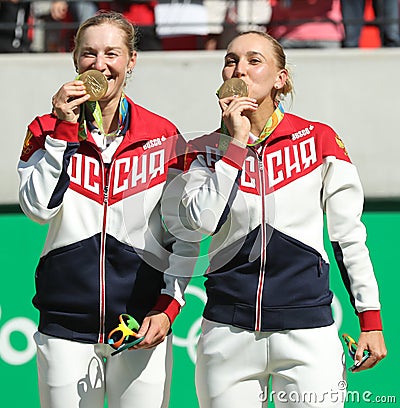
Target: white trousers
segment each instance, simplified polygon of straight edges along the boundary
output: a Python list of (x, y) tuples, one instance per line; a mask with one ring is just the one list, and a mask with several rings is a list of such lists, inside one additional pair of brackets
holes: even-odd
[(37, 332), (34, 336), (37, 347), (37, 359), (40, 399), (42, 408), (103, 408), (106, 394), (109, 408), (130, 408), (134, 406), (150, 408), (168, 407), (172, 365), (172, 335), (167, 336), (164, 342), (153, 349), (145, 350), (126, 350), (114, 356), (110, 355), (114, 351), (108, 344), (88, 344), (66, 340), (45, 335)]
[[(200, 408), (254, 408), (267, 407), (268, 401), (273, 399), (276, 408), (301, 408), (305, 407), (322, 408), (336, 408), (343, 407), (346, 396), (345, 361), (343, 349), (335, 325), (320, 328), (292, 330), (266, 333), (252, 332), (203, 319), (202, 330), (197, 351), (196, 376), (196, 387)], [(272, 390), (267, 389), (271, 378)]]

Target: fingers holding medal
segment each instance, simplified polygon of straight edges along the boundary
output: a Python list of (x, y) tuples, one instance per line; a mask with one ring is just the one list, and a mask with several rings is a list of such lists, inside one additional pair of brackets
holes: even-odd
[[(247, 83), (243, 80), (235, 77), (236, 78), (230, 78), (224, 81), (224, 82), (217, 91), (216, 93), (219, 99), (219, 103), (223, 111), (227, 111), (228, 107), (233, 108), (239, 106), (241, 111), (248, 109), (253, 109), (255, 106), (256, 100), (252, 98), (249, 98), (249, 91)], [(237, 100), (237, 98), (247, 98), (244, 100)]]
[(217, 95), (219, 99), (219, 103), (223, 112), (227, 112), (228, 109), (239, 109), (240, 114), (245, 110), (252, 110), (257, 108), (257, 104), (255, 99), (249, 97), (249, 91), (247, 83), (243, 80), (235, 77), (236, 78), (230, 78), (224, 81), (224, 82), (217, 91)]
[(79, 81), (75, 80), (66, 83), (56, 92), (52, 99), (52, 112), (56, 115), (58, 119), (67, 121), (72, 122), (77, 122), (79, 117), (80, 111), (80, 106), (89, 99), (89, 95), (86, 90), (84, 84)]
[(64, 84), (52, 98), (53, 112), (60, 120), (65, 120), (71, 122), (77, 122), (80, 114), (80, 106), (87, 101), (98, 101), (105, 95), (108, 89), (108, 83), (104, 74), (96, 70), (88, 70), (81, 74), (73, 81)]
[(249, 90), (246, 82), (239, 78), (229, 78), (220, 87), (217, 92), (217, 94), (222, 112), (222, 119), (230, 135), (244, 146), (246, 145), (248, 139), (248, 135), (250, 131), (250, 121), (246, 116), (249, 112), (253, 112), (257, 110), (258, 106), (256, 99), (249, 97)]

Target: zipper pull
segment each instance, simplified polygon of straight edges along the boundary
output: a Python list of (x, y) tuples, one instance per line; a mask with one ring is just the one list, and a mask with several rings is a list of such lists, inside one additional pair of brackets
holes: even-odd
[(104, 186), (103, 194), (104, 192), (103, 197), (104, 203), (108, 203), (108, 190), (109, 188), (107, 184), (106, 186)]
[(259, 168), (261, 172), (262, 171), (264, 170), (264, 169), (262, 157), (258, 157)]

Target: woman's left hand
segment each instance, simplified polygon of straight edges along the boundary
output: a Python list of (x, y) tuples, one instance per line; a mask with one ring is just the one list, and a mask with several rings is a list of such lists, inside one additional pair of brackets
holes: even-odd
[(138, 332), (137, 337), (145, 336), (145, 338), (138, 344), (133, 347), (133, 349), (147, 349), (152, 348), (163, 342), (169, 331), (171, 326), (170, 321), (168, 317), (165, 313), (157, 311), (151, 311), (144, 319)]
[(358, 346), (357, 351), (355, 357), (355, 361), (361, 361), (363, 354), (363, 350), (368, 350), (370, 354), (369, 358), (358, 368), (357, 368), (352, 372), (356, 372), (368, 369), (373, 367), (381, 360), (387, 356), (387, 352), (382, 331), (369, 331), (367, 332), (361, 332), (358, 342)]

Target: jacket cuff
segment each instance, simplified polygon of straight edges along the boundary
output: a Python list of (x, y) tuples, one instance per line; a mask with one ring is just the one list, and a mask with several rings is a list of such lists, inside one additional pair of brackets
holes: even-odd
[(179, 313), (181, 308), (181, 307), (178, 301), (170, 296), (165, 294), (161, 294), (159, 297), (157, 302), (152, 309), (153, 310), (165, 313), (168, 317), (171, 325)]
[(79, 142), (78, 137), (78, 130), (79, 124), (74, 122), (70, 122), (61, 120), (57, 120), (55, 126), (53, 137), (58, 140), (63, 140), (67, 142), (70, 142), (75, 143)]
[(236, 144), (231, 142), (229, 145), (227, 150), (225, 154), (222, 159), (222, 161), (223, 161), (239, 170), (242, 169), (244, 161), (247, 155), (247, 149), (246, 147), (242, 147)]
[(360, 324), (361, 331), (382, 331), (382, 323), (380, 314), (380, 310), (368, 310), (370, 311), (366, 311), (358, 313), (358, 316)]

